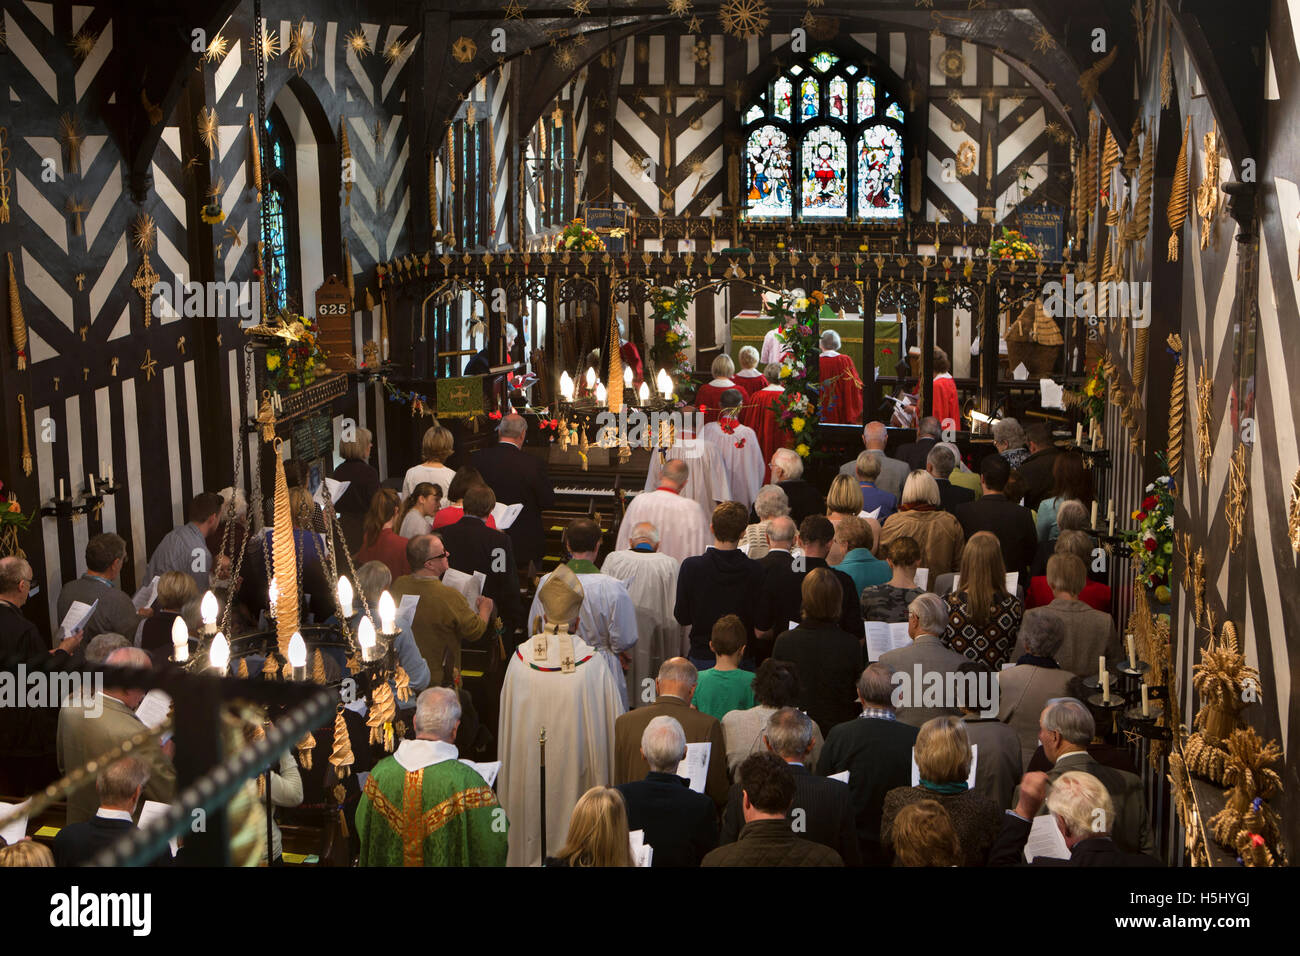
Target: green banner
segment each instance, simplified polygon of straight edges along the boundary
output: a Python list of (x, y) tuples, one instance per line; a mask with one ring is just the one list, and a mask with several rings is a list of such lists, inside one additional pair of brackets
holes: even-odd
[(483, 379), (479, 377), (438, 378), (436, 396), (438, 417), (471, 417), (485, 414)]

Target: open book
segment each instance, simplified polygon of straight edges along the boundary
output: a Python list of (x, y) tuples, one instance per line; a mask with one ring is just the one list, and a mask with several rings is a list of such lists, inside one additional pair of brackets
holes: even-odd
[[(1005, 587), (1007, 592), (1014, 596), (1017, 592), (1018, 586), (1019, 572), (1011, 572), (1006, 574), (1005, 579)], [(957, 591), (960, 586), (960, 573), (953, 575), (952, 591)]]
[(443, 584), (456, 590), (464, 596), (471, 608), (475, 608), (478, 599), (481, 595), (487, 578), (483, 572), (475, 571), (472, 575), (448, 567), (442, 578)]
[(95, 612), (98, 604), (98, 600), (88, 605), (83, 602), (73, 600), (60, 625), (60, 631), (64, 638), (83, 629)]
[(1048, 813), (1034, 817), (1031, 826), (1031, 831), (1023, 851), (1027, 862), (1032, 862), (1037, 856), (1069, 860), (1071, 853), (1057, 824), (1056, 819), (1052, 814)]
[(507, 505), (499, 502), (493, 507), (492, 516), (498, 530), (504, 531), (511, 527), (523, 509), (523, 503), (518, 503)]
[(864, 627), (868, 658), (872, 662), (879, 661), (881, 655), (889, 651), (911, 645), (907, 622), (889, 623), (866, 621)]

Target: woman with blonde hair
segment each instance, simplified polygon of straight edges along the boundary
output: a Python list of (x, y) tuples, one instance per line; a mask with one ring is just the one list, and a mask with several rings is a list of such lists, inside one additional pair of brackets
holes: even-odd
[(9, 846), (0, 847), (0, 868), (17, 867), (51, 867), (55, 866), (53, 854), (49, 847), (32, 839), (24, 839)]
[[(826, 500), (827, 508), (827, 516), (837, 528), (841, 519), (845, 517), (859, 517), (862, 513), (863, 500), (860, 485), (854, 478), (843, 474), (838, 474), (832, 481)], [(861, 519), (870, 527), (870, 544), (865, 547), (874, 556), (881, 533), (881, 523), (875, 518), (866, 517)]]
[(910, 473), (904, 487), (899, 509), (884, 522), (878, 545), (887, 545), (900, 537), (909, 537), (916, 541), (921, 551), (921, 566), (928, 568), (931, 582), (941, 574), (947, 573), (955, 569), (965, 541), (964, 533), (958, 520), (951, 514), (941, 510), (939, 488), (933, 477), (926, 472), (917, 470)]
[(929, 719), (919, 730), (914, 744), (914, 757), (919, 773), (919, 785), (912, 787), (898, 787), (886, 792), (881, 819), (881, 843), (887, 849), (895, 848), (897, 819), (904, 807), (928, 801), (937, 802), (948, 815), (957, 839), (963, 850), (961, 864), (967, 866), (983, 866), (1000, 829), (1003, 812), (994, 801), (978, 795), (968, 787), (972, 756), (968, 735), (960, 717), (946, 716)]
[(157, 659), (166, 660), (173, 652), (172, 629), (175, 620), (190, 601), (200, 596), (198, 586), (191, 575), (183, 572), (169, 571), (160, 575), (157, 588), (154, 615), (144, 620), (138, 630), (138, 645)]
[(961, 559), (959, 589), (945, 596), (949, 611), (949, 620), (944, 639), (947, 646), (971, 660), (995, 670), (1010, 662), (1024, 610), (1021, 601), (1006, 589), (1006, 573), (998, 538), (990, 532), (978, 532), (967, 542)]
[(738, 355), (739, 368), (731, 377), (737, 388), (741, 389), (747, 398), (766, 387), (768, 383), (764, 373), (758, 369), (759, 353), (755, 347), (746, 345), (739, 350)]
[(393, 530), (399, 511), (399, 500), (396, 490), (382, 488), (374, 497), (364, 520), (363, 546), (353, 558), (359, 564), (374, 560), (380, 561), (388, 567), (394, 580), (410, 572), (406, 554), (407, 539), (399, 535)]
[(631, 851), (629, 830), (625, 803), (622, 794), (615, 788), (598, 786), (590, 789), (579, 799), (572, 813), (566, 841), (554, 857), (547, 859), (545, 865), (567, 867), (630, 867), (635, 865)]
[(718, 421), (722, 402), (722, 396), (727, 390), (738, 388), (732, 377), (735, 373), (735, 365), (731, 358), (724, 353), (714, 358), (710, 368), (713, 378), (709, 383), (700, 386), (696, 391), (695, 400), (696, 405), (705, 416), (705, 423)]
[(451, 431), (434, 421), (436, 423), (425, 431), (422, 441), (422, 452), (423, 462), (408, 469), (404, 478), (401, 495), (403, 499), (408, 498), (418, 483), (425, 482), (435, 484), (446, 490), (456, 473), (444, 463), (453, 453), (454, 441)]

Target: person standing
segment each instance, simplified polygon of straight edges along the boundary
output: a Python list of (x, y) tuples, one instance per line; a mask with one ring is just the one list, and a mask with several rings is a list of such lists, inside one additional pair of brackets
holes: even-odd
[(554, 491), (544, 461), (523, 451), (528, 422), (520, 415), (513, 413), (503, 418), (498, 428), (499, 442), (495, 445), (475, 452), (470, 462), (481, 474), (484, 482), (494, 491), (498, 502), (509, 505), (522, 504), (522, 510), (507, 531), (514, 545), (516, 563), (531, 576), (533, 566), (540, 568), (545, 542), (542, 524), (542, 511), (553, 506), (555, 501)]
[(373, 434), (368, 428), (357, 427), (352, 440), (339, 442), (339, 456), (345, 460), (333, 472), (334, 481), (348, 482), (348, 487), (333, 505), (340, 516), (339, 523), (350, 548), (354, 549), (359, 545), (364, 517), (374, 496), (380, 489), (381, 483), (378, 471), (369, 461), (373, 447)]
[[(981, 464), (982, 495), (976, 500), (960, 506), (956, 509), (956, 517), (967, 540), (980, 531), (992, 532), (999, 542), (1006, 571), (1019, 573), (1021, 582), (1028, 582), (1028, 570), (1038, 548), (1038, 537), (1033, 517), (1030, 510), (1007, 498), (1004, 493), (1010, 476), (1010, 467), (1001, 455), (987, 455)], [(938, 575), (936, 569), (932, 566), (931, 575)]]
[(476, 484), (465, 490), (463, 499), (464, 513), (455, 523), (444, 526), (438, 533), (450, 555), (449, 564), (455, 570), (469, 574), (479, 572), (485, 575), (483, 594), (492, 599), (497, 614), (500, 618), (508, 649), (516, 646), (527, 634), (518, 573), (511, 538), (504, 532), (495, 530), (490, 523), (495, 500), (492, 490), (483, 484)]
[(439, 486), (445, 493), (448, 489), (455, 472), (444, 463), (450, 458), (454, 448), (454, 439), (449, 429), (436, 423), (424, 432), (421, 449), (423, 461), (407, 470), (402, 487), (402, 500), (409, 498), (418, 484), (427, 483)]
[[(765, 463), (770, 462), (773, 454), (780, 448), (789, 446), (793, 441), (791, 433), (781, 424), (780, 399), (785, 390), (780, 383), (781, 364), (765, 364), (764, 375), (768, 384), (763, 388), (748, 395), (739, 415), (740, 422), (752, 429), (757, 435)], [(766, 464), (762, 480), (765, 485), (772, 480)]]
[[(146, 583), (166, 571), (173, 570), (192, 575), (201, 592), (208, 590), (210, 573), (215, 570), (212, 556), (207, 547), (207, 537), (219, 525), (222, 506), (221, 496), (213, 492), (201, 492), (190, 501), (188, 523), (168, 533), (159, 544), (148, 561), (144, 579)], [(129, 632), (114, 629), (121, 633)]]
[[(888, 441), (888, 430), (884, 422), (872, 421), (865, 425), (863, 431), (863, 440), (864, 450), (880, 462), (879, 476), (875, 481), (876, 486), (883, 492), (900, 499), (910, 469), (906, 462), (886, 456), (885, 451)], [(855, 477), (857, 470), (858, 458), (842, 464), (840, 473)], [(871, 510), (869, 505), (866, 510)]]
[(735, 367), (731, 357), (723, 353), (714, 358), (711, 365), (712, 380), (708, 383), (700, 386), (696, 391), (695, 400), (697, 406), (705, 417), (705, 422), (716, 422), (724, 402), (723, 397), (726, 391), (739, 388), (732, 378), (735, 372)]
[(663, 661), (680, 653), (682, 649), (682, 629), (672, 614), (679, 573), (679, 563), (670, 556), (659, 552), (660, 533), (651, 522), (640, 522), (631, 530), (628, 549), (611, 552), (602, 564), (601, 573), (623, 582), (635, 607), (638, 639), (632, 653), (632, 661), (627, 673), (629, 708), (642, 703), (641, 696), (647, 681), (652, 682)]
[[(61, 622), (75, 600), (88, 605), (98, 602), (94, 613), (84, 627), (84, 636), (88, 639), (104, 632), (111, 632), (133, 637), (141, 619), (151, 616), (153, 611), (147, 608), (137, 610), (132, 600), (118, 585), (126, 554), (126, 543), (118, 534), (104, 533), (90, 537), (85, 549), (86, 571), (80, 578), (63, 586), (56, 602), (57, 623)], [(152, 573), (159, 576), (167, 570), (175, 570), (198, 580), (199, 575), (192, 573), (188, 560), (183, 568), (163, 568)], [(206, 545), (200, 537), (197, 547), (207, 556)], [(170, 537), (196, 526), (188, 525), (171, 533)], [(201, 576), (206, 581), (206, 573)]]
[(749, 427), (740, 423), (738, 417), (743, 401), (743, 393), (738, 389), (728, 389), (722, 396), (722, 412), (718, 419), (703, 426), (699, 435), (700, 441), (709, 443), (717, 449), (719, 462), (726, 473), (729, 492), (728, 500), (738, 501), (747, 508), (754, 504), (756, 496), (761, 486), (764, 464), (763, 453), (756, 433)]
[(642, 522), (651, 522), (661, 531), (660, 551), (673, 557), (679, 562), (704, 552), (710, 541), (708, 516), (696, 500), (681, 495), (691, 478), (692, 469), (682, 459), (672, 459), (665, 463), (656, 490), (636, 495), (628, 507), (619, 528), (615, 550), (622, 550), (628, 547), (632, 527)]
[(831, 423), (856, 424), (861, 420), (863, 404), (862, 397), (863, 384), (851, 357), (840, 353), (841, 341), (839, 334), (833, 330), (827, 330), (821, 334), (819, 362), (822, 422)]
[(739, 616), (747, 640), (755, 625), (753, 598), (762, 588), (763, 573), (761, 567), (738, 549), (738, 542), (747, 524), (745, 509), (737, 502), (725, 502), (714, 509), (711, 524), (713, 542), (702, 555), (689, 557), (682, 561), (673, 613), (678, 624), (690, 628), (690, 659), (698, 669), (712, 666), (714, 655), (710, 643), (714, 625), (721, 617), (733, 611)]

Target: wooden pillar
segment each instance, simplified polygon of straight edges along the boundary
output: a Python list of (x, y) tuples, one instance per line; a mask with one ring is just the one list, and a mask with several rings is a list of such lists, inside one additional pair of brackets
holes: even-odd
[(863, 422), (874, 420), (882, 399), (876, 377), (875, 361), (876, 305), (879, 290), (878, 284), (870, 280), (864, 280), (861, 287), (861, 305), (863, 325), (862, 332), (863, 378)]
[(980, 344), (980, 402), (983, 412), (991, 415), (995, 405), (998, 384), (999, 344), (997, 301), (996, 285), (992, 282), (980, 283), (978, 295), (981, 301), (980, 312), (982, 320), (982, 328)]

